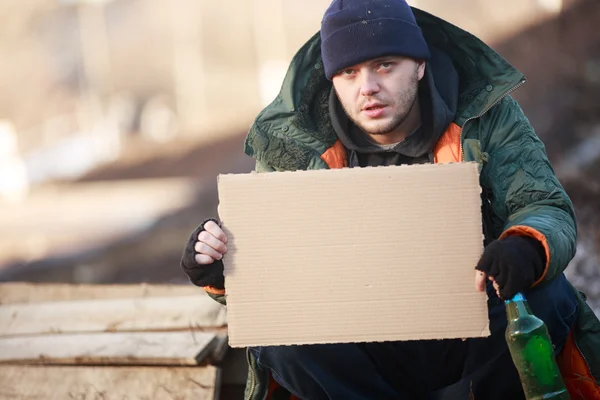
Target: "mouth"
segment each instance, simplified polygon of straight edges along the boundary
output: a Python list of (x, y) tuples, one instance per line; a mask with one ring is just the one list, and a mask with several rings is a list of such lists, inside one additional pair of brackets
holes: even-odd
[(372, 118), (376, 118), (382, 116), (386, 107), (388, 107), (384, 104), (378, 103), (373, 103), (371, 104), (367, 104), (367, 105), (363, 107), (361, 111), (369, 117)]
[(386, 105), (379, 103), (369, 103), (362, 108), (362, 111), (373, 111), (385, 108), (386, 106)]

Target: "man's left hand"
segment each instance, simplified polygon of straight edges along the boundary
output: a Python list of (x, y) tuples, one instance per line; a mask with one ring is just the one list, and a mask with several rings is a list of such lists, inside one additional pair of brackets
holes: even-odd
[(485, 290), (486, 279), (492, 280), (498, 296), (503, 299), (510, 299), (516, 294), (528, 289), (542, 276), (546, 262), (544, 249), (539, 241), (531, 237), (521, 236), (510, 236), (503, 239), (494, 241), (487, 246), (476, 267), (476, 274), (475, 285), (477, 290), (481, 291)]

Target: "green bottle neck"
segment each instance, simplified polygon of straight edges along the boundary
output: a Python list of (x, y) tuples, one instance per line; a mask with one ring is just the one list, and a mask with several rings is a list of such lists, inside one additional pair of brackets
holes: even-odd
[(522, 317), (529, 316), (533, 315), (533, 314), (525, 298), (520, 294), (516, 294), (512, 299), (505, 301), (507, 316), (508, 320), (514, 320), (518, 319)]

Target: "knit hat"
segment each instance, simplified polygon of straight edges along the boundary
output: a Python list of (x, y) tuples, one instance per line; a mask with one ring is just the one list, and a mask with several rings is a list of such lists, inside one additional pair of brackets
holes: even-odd
[(419, 59), (430, 59), (429, 49), (410, 7), (405, 0), (333, 0), (323, 17), (321, 25), (321, 52), (326, 76), (330, 81), (334, 74), (347, 67), (375, 58), (388, 55), (399, 55)]

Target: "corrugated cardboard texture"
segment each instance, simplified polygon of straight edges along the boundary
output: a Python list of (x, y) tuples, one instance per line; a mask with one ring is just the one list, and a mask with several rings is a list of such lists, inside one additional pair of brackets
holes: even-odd
[(232, 175), (220, 175), (219, 180), (220, 216), (229, 239), (225, 267), (230, 345), (234, 347), (265, 345), (304, 344), (477, 337), (489, 335), (486, 296), (474, 288), (475, 266), (482, 252), (483, 242), (479, 179), (476, 163), (390, 167)]

